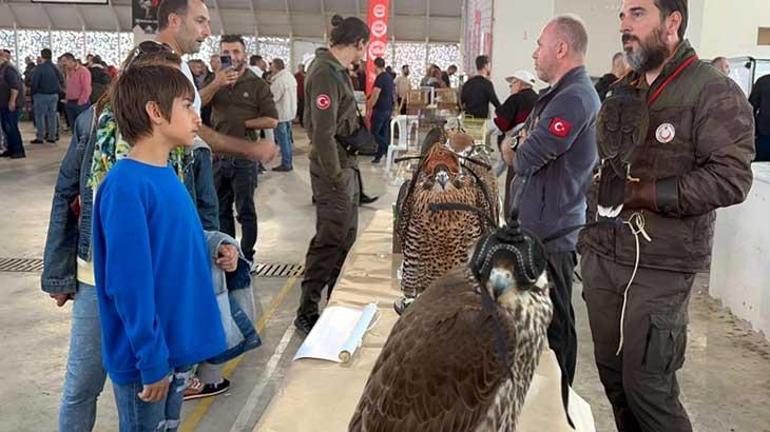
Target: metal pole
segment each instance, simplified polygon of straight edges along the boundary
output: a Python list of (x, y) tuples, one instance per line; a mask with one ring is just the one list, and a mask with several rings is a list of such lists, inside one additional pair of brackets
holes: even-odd
[(15, 58), (17, 59), (17, 63), (18, 63), (19, 55), (19, 41), (17, 25), (15, 21), (14, 21), (13, 25), (14, 35), (14, 46)]

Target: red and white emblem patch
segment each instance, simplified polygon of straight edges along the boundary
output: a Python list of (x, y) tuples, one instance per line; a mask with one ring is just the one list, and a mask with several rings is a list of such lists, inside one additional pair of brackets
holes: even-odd
[(329, 96), (325, 94), (322, 94), (317, 97), (316, 102), (317, 108), (321, 110), (327, 110), (331, 105), (331, 100)]
[(554, 117), (549, 126), (549, 131), (554, 135), (561, 138), (564, 138), (568, 136), (570, 132), (572, 127), (571, 123), (565, 120), (558, 117)]

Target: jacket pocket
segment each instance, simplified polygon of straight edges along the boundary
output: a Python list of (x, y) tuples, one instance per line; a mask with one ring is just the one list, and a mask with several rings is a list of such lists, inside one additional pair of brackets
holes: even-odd
[(644, 369), (648, 372), (658, 374), (671, 374), (681, 368), (684, 362), (687, 339), (687, 312), (675, 312), (673, 313), (651, 314), (643, 363)]

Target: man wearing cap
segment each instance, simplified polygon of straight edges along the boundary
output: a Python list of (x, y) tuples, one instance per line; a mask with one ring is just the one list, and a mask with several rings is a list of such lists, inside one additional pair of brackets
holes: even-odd
[[(511, 94), (505, 101), (496, 111), (496, 116), (493, 122), (490, 123), (491, 132), (495, 133), (499, 135), (498, 145), (510, 145), (510, 143), (504, 143), (504, 135), (511, 133), (518, 126), (524, 123), (537, 102), (538, 96), (533, 87), (536, 82), (534, 75), (526, 70), (519, 70), (506, 78), (511, 90)], [(510, 211), (510, 195), (508, 190), (511, 182), (516, 172), (509, 168), (507, 172), (504, 205), (505, 212)]]
[[(580, 18), (570, 15), (555, 17), (544, 29), (533, 56), (538, 77), (550, 85), (550, 89), (540, 96), (523, 128), (515, 151), (508, 145), (502, 146), (503, 155), (517, 175), (511, 186), (512, 192), (521, 192), (521, 199), (511, 205), (517, 205), (522, 226), (543, 239), (548, 261), (548, 274), (551, 284), (550, 296), (554, 306), (554, 316), (548, 331), (549, 344), (555, 353), (562, 372), (562, 400), (567, 407), (568, 386), (574, 380), (577, 352), (577, 339), (574, 313), (571, 301), (573, 272), (577, 263), (576, 254), (577, 231), (559, 235), (564, 229), (585, 223), (586, 205), (585, 191), (590, 182), (593, 169), (597, 162), (597, 152), (595, 123), (600, 103), (585, 67), (588, 38), (585, 26)], [(554, 240), (548, 241), (548, 236), (555, 236)]]

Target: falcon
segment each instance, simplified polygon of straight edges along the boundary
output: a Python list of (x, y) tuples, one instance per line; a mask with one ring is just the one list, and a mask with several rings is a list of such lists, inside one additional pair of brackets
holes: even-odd
[(540, 356), (547, 343), (547, 329), (553, 314), (546, 274), (546, 261), (543, 246), (533, 235), (521, 232), (515, 223), (486, 235), (478, 243), (470, 262), (453, 270), (433, 283), (406, 311), (396, 323), (369, 377), (349, 428), (350, 432), (416, 432), (515, 431), (518, 418)]
[(631, 176), (632, 162), (635, 152), (644, 142), (649, 123), (647, 105), (639, 90), (629, 85), (621, 85), (613, 89), (611, 96), (606, 99), (597, 118), (597, 139), (600, 161), (599, 174), (598, 209), (597, 213), (599, 218), (615, 218), (622, 212), (625, 196), (626, 181), (636, 182), (640, 181)]
[(468, 211), (436, 211), (431, 207), (435, 204), (458, 204), (480, 209), (484, 204), (485, 197), (482, 187), (474, 177), (463, 173), (458, 156), (440, 141), (428, 147), (411, 182), (405, 184), (399, 195), (396, 228), (400, 240), (403, 255), (401, 288), (405, 296), (394, 304), (399, 314), (436, 279), (468, 260), (468, 252), (474, 243), (489, 227), (487, 220), (477, 213)]
[(483, 209), (493, 220), (497, 221), (500, 207), (499, 192), (497, 177), (492, 167), (492, 159), (490, 149), (487, 145), (476, 145), (473, 137), (465, 133), (450, 134), (449, 145), (460, 157), (463, 168), (472, 175), (480, 180), (485, 190), (483, 191), (487, 196), (487, 201)]

